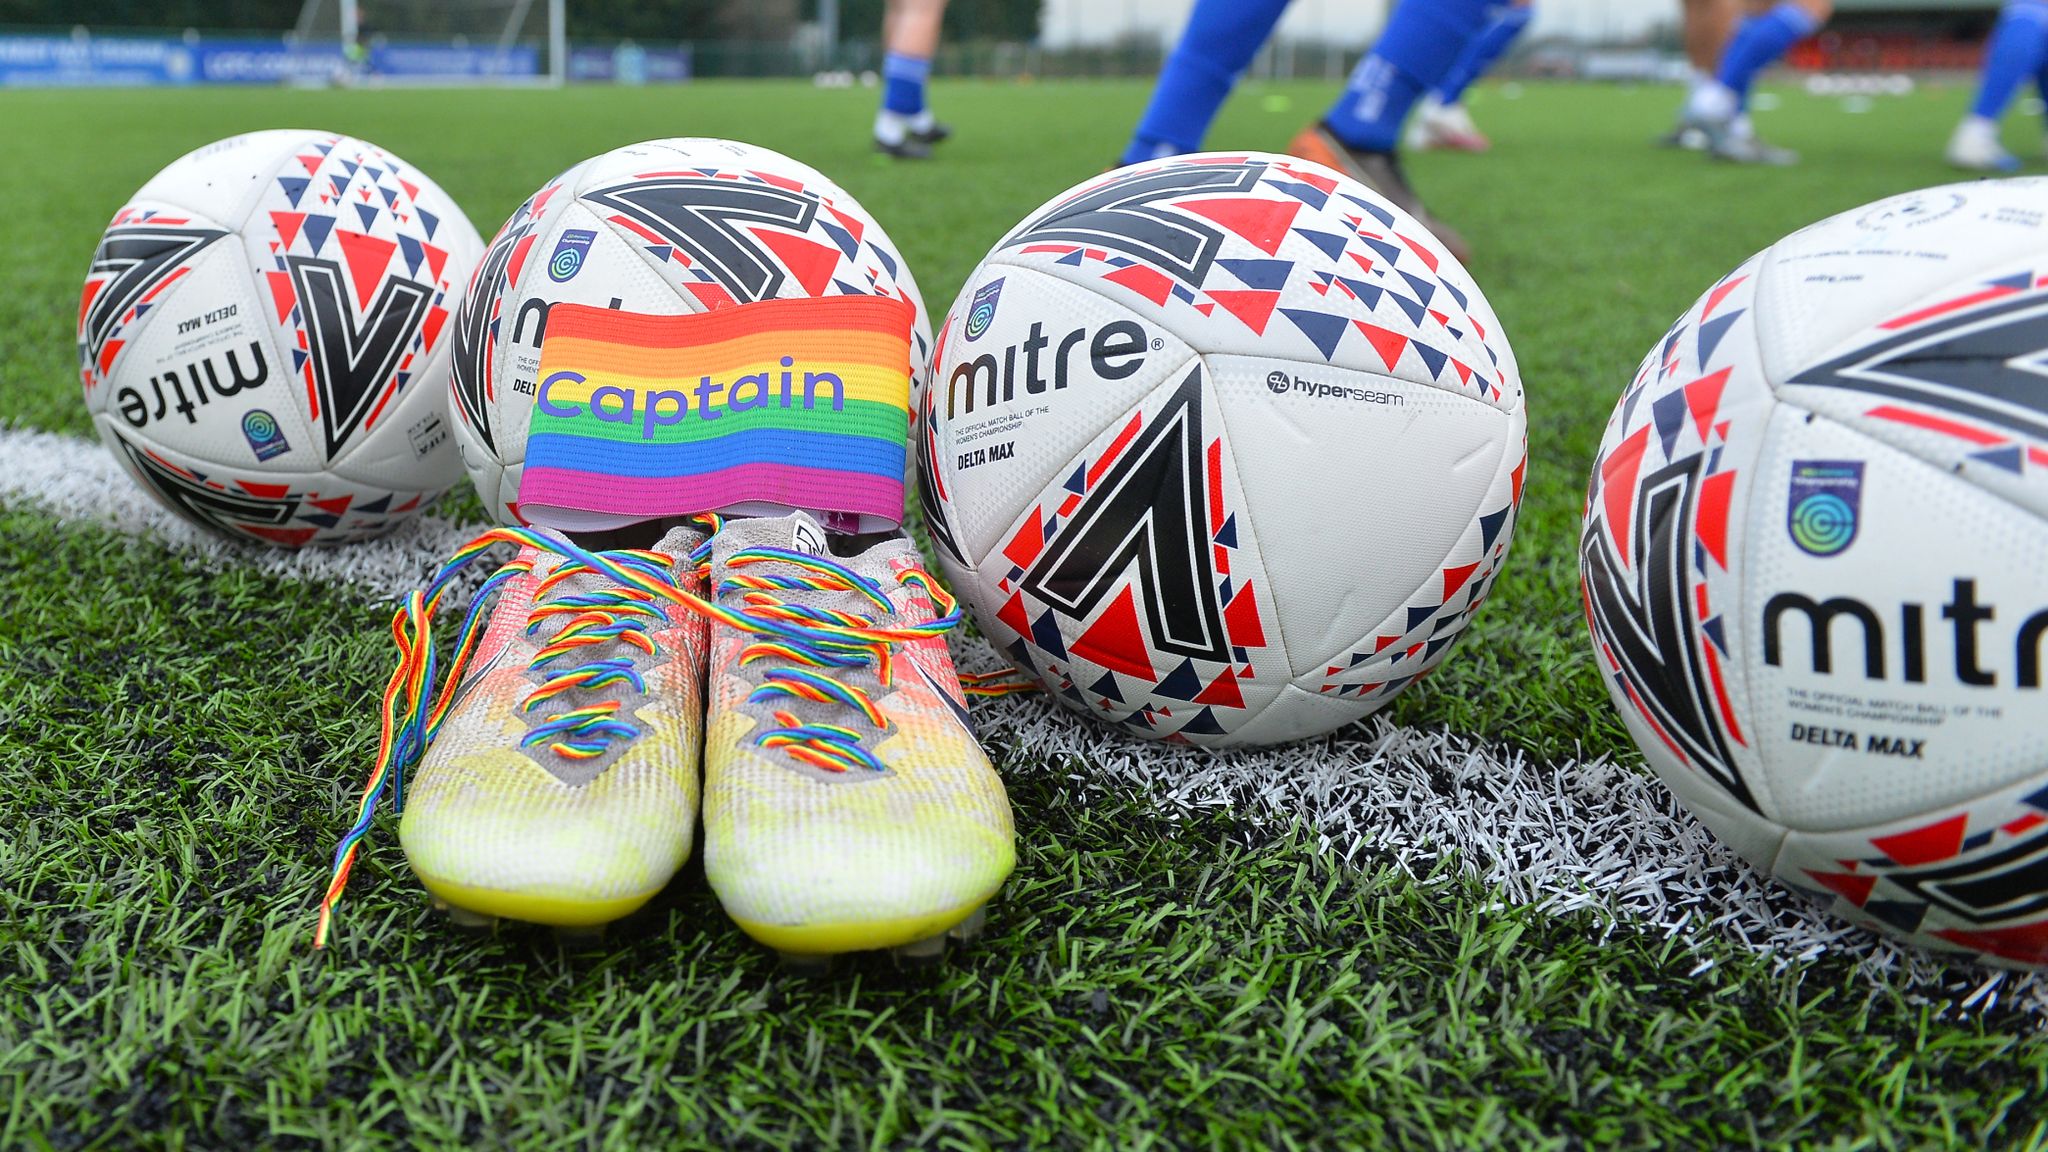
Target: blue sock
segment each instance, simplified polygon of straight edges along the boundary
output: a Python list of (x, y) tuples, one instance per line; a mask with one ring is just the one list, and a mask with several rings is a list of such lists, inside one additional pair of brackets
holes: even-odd
[(1783, 56), (1794, 44), (1815, 32), (1818, 26), (1810, 13), (1799, 5), (1785, 0), (1767, 11), (1743, 21), (1723, 51), (1716, 78), (1719, 83), (1736, 93), (1745, 104), (1756, 76)]
[(883, 108), (887, 111), (904, 115), (915, 115), (925, 110), (925, 89), (931, 66), (931, 59), (890, 52), (885, 55), (882, 71), (884, 81)]
[(1127, 164), (1198, 150), (1210, 124), (1239, 76), (1269, 35), (1287, 6), (1288, 0), (1197, 0), (1178, 44), (1163, 67), (1149, 103), (1120, 162)]
[(1439, 81), (1455, 65), (1473, 39), (1484, 29), (1496, 0), (1410, 0), (1397, 6), (1371, 53), (1360, 62), (1342, 93), (1323, 119), (1331, 132), (1351, 149), (1393, 151), (1407, 113), (1424, 90)]
[(1470, 84), (1486, 73), (1529, 25), (1533, 12), (1532, 4), (1503, 6), (1497, 13), (1490, 24), (1474, 39), (1452, 67), (1435, 86), (1434, 93), (1439, 103), (1446, 106), (1457, 104)]
[(1972, 115), (1992, 120), (2001, 118), (2015, 92), (2028, 77), (2039, 74), (2048, 62), (2048, 0), (2009, 0), (2003, 9), (1988, 42), (1977, 96), (1972, 108)]

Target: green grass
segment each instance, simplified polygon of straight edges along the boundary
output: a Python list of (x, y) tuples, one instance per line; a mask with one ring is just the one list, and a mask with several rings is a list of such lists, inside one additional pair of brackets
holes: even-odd
[(695, 868), (595, 952), (563, 954), (543, 932), (473, 939), (429, 912), (388, 835), (359, 870), (332, 953), (309, 953), (307, 912), (353, 776), (375, 740), (362, 710), (383, 662), (375, 609), (232, 569), (209, 574), (141, 541), (48, 526), (16, 512), (0, 516), (0, 569), (17, 593), (40, 571), (121, 572), (119, 585), (63, 603), (23, 596), (0, 626), (0, 657), (16, 671), (0, 758), (36, 771), (2, 799), (5, 943), (0, 962), (0, 1097), (10, 1104), (0, 1146), (306, 1143), (895, 1146), (1355, 1144), (1410, 1147), (1589, 1142), (1707, 1147), (1767, 1138), (1915, 1145), (2043, 1136), (2028, 1110), (2048, 1091), (2048, 1042), (2025, 1021), (1934, 1020), (1837, 965), (1774, 972), (1764, 959), (1724, 953), (1703, 977), (1683, 942), (1491, 906), (1486, 893), (1447, 873), (1416, 882), (1386, 867), (1344, 868), (1297, 834), (1259, 834), (1212, 813), (1169, 821), (1137, 798), (1077, 797), (1043, 765), (1005, 764), (1022, 829), (1020, 868), (981, 945), (932, 976), (901, 976), (874, 962), (830, 983), (788, 978), (723, 920)]
[[(695, 868), (596, 952), (563, 954), (545, 935), (466, 938), (429, 913), (385, 822), (357, 870), (331, 952), (308, 950), (312, 898), (374, 743), (374, 694), (387, 668), (384, 610), (321, 588), (198, 565), (157, 546), (17, 508), (0, 515), (0, 1147), (447, 1146), (1293, 1146), (2048, 1147), (2048, 1039), (2031, 1016), (1919, 1004), (1836, 958), (1782, 967), (1708, 931), (1678, 937), (1509, 905), (1450, 870), (1418, 880), (1383, 864), (1340, 865), (1303, 834), (1214, 813), (1163, 815), (1149, 797), (1113, 795), (997, 747), (1019, 816), (1021, 864), (983, 942), (936, 973), (910, 978), (868, 961), (830, 982), (792, 981), (725, 922)], [(1809, 157), (1793, 171), (1740, 171), (1646, 148), (1676, 100), (1672, 91), (1533, 87), (1517, 100), (1489, 88), (1475, 111), (1500, 143), (1489, 157), (1418, 157), (1415, 180), (1479, 250), (1472, 269), (1500, 314), (1529, 386), (1533, 461), (1515, 557), (1493, 600), (1448, 665), (1394, 709), (1400, 723), (1449, 727), (1545, 758), (1630, 751), (1590, 667), (1579, 621), (1573, 546), (1585, 472), (1612, 399), (1670, 320), (1716, 277), (1787, 230), (1886, 193), (1947, 180), (1937, 152), (1962, 94), (1929, 90), (1858, 116), (1795, 93), (1761, 127)], [(866, 152), (870, 94), (739, 83), (640, 92), (0, 93), (0, 202), (8, 215), (0, 319), (0, 421), (89, 435), (71, 364), (76, 285), (99, 229), (127, 192), (180, 151), (236, 130), (313, 125), (370, 137), (429, 171), (486, 232), (546, 177), (585, 155), (640, 138), (691, 133), (738, 136), (787, 151), (835, 176), (887, 225), (940, 310), (990, 243), (1034, 205), (1108, 163), (1145, 95), (1141, 85), (943, 85), (937, 102), (961, 130), (936, 164), (897, 167)], [(1330, 96), (1325, 86), (1247, 90), (1216, 127), (1218, 146), (1277, 147)]]

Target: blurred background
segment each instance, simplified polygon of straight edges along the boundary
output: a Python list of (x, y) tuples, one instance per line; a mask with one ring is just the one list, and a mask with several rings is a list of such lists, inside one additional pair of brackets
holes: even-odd
[[(873, 84), (880, 59), (880, 0), (97, 0), (0, 0), (0, 86), (535, 84), (663, 84), (703, 77), (809, 77), (822, 86)], [(1155, 72), (1190, 7), (1185, 0), (952, 0), (936, 74), (999, 77), (1146, 76)], [(1998, 0), (1840, 0), (1835, 21), (1786, 59), (1791, 68), (1817, 76), (1886, 77), (1974, 70)], [(1497, 75), (1637, 81), (1680, 78), (1679, 0), (1538, 0), (1535, 23)], [(1296, 0), (1275, 37), (1251, 66), (1254, 79), (1335, 79), (1344, 75), (1384, 22), (1390, 0)]]

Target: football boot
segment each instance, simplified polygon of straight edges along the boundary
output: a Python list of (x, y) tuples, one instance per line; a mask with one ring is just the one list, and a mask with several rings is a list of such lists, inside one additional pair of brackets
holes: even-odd
[(1289, 154), (1333, 169), (1364, 184), (1418, 220), (1461, 262), (1469, 260), (1470, 250), (1463, 237), (1431, 215), (1407, 181), (1396, 153), (1354, 149), (1345, 144), (1321, 121), (1303, 129), (1289, 145)]
[[(701, 592), (701, 531), (673, 528), (651, 549), (590, 552), (554, 534), (502, 527), (483, 534), (455, 554), (424, 591), (414, 592), (393, 623), (401, 660), (384, 693), (382, 748), (353, 825), (337, 849), (315, 941), (322, 945), (356, 850), (387, 790), (401, 815), (400, 836), (408, 862), (435, 902), (460, 923), (485, 927), (502, 918), (555, 926), (569, 934), (587, 934), (639, 908), (671, 879), (691, 852), (699, 795), (703, 673), (708, 627), (702, 615), (677, 606), (686, 595)], [(432, 617), (460, 573), (491, 548), (508, 542), (520, 548), (473, 597), (439, 691)]]
[(1992, 174), (2010, 174), (2021, 169), (2021, 161), (2003, 147), (1996, 122), (1968, 117), (1960, 122), (1952, 134), (1945, 150), (1945, 158), (1951, 166), (1968, 171)]
[(1433, 94), (1425, 99), (1414, 115), (1405, 138), (1406, 146), (1412, 150), (1451, 150), (1478, 153), (1490, 150), (1491, 142), (1477, 126), (1462, 103), (1444, 105)]
[(1747, 116), (1739, 115), (1728, 119), (1694, 118), (1688, 122), (1703, 133), (1707, 139), (1706, 153), (1715, 159), (1738, 164), (1772, 167), (1788, 167), (1798, 163), (1799, 155), (1796, 151), (1767, 143), (1758, 136)]
[(887, 948), (908, 965), (942, 958), (949, 939), (971, 939), (1014, 863), (1012, 814), (1000, 779), (975, 737), (944, 637), (962, 615), (906, 536), (832, 537), (800, 511), (785, 517), (727, 520), (712, 539), (706, 580), (715, 609), (710, 641), (705, 749), (704, 864), (710, 885), (734, 921), (800, 971), (826, 970), (835, 954)]

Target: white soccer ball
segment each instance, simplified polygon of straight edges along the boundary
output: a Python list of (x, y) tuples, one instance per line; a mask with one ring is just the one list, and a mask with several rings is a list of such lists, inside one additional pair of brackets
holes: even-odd
[(1002, 239), (968, 280), (941, 330), (924, 408), (923, 509), (946, 574), (994, 645), (1064, 705), (1141, 736), (1210, 745), (1277, 742), (1325, 732), (1375, 711), (1441, 660), (1491, 587), (1509, 548), (1523, 475), (1526, 427), (1521, 380), (1497, 319), (1468, 274), (1419, 223), (1364, 187), (1320, 166), (1269, 154), (1201, 154), (1125, 168), (1059, 195)]
[(2025, 964), (2048, 963), (2048, 697), (2042, 688), (2048, 591), (2048, 180), (2005, 180), (1913, 192), (1843, 214), (1793, 234), (1719, 280), (1653, 348), (1613, 414), (1594, 469), (1581, 548), (1587, 610), (1612, 695), (1652, 768), (1707, 825), (1759, 868), (1856, 920), (1931, 946)]
[(461, 473), (445, 408), (452, 312), (483, 244), (454, 201), (416, 169), (364, 140), (313, 131), (277, 130), (235, 136), (193, 151), (157, 174), (115, 215), (92, 258), (78, 314), (78, 345), (85, 398), (102, 439), (139, 483), (182, 517), (227, 535), (287, 547), (365, 539), (387, 531), (450, 486)]
[(816, 170), (771, 150), (723, 139), (683, 138), (633, 144), (585, 161), (550, 181), (516, 210), (496, 235), (479, 267), (458, 322), (457, 357), (451, 387), (462, 459), (486, 508), (503, 523), (519, 523), (519, 489), (548, 309), (564, 301), (658, 316), (688, 314), (758, 300), (859, 294), (900, 296), (917, 309), (911, 344), (914, 388), (930, 350), (930, 325), (915, 280), (891, 239), (855, 199)]

